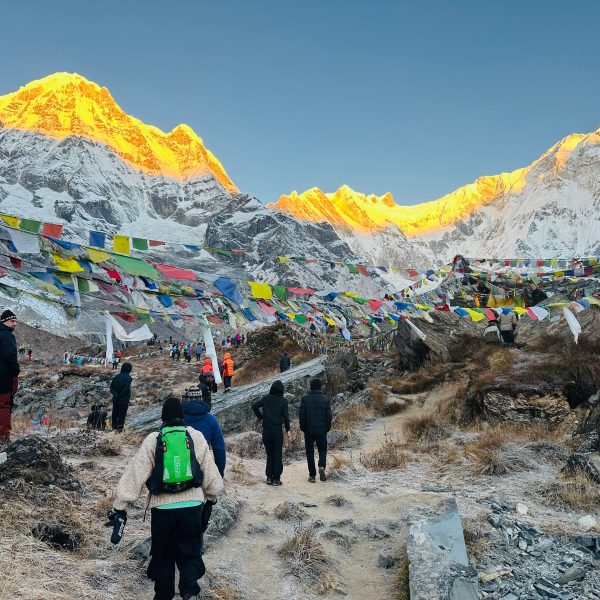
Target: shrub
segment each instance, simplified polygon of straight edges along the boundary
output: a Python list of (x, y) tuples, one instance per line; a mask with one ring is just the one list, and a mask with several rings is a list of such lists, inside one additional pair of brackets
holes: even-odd
[(571, 475), (560, 475), (552, 482), (542, 487), (540, 490), (541, 495), (552, 505), (557, 505), (563, 508), (595, 512), (600, 504), (600, 486), (589, 479), (585, 473), (581, 472), (577, 472)]
[(422, 444), (427, 444), (438, 441), (449, 435), (449, 430), (441, 415), (431, 412), (419, 414), (407, 418), (404, 422), (403, 428), (407, 441)]
[(400, 468), (405, 468), (410, 461), (411, 457), (410, 453), (406, 451), (405, 447), (397, 438), (386, 432), (384, 435), (384, 440), (380, 447), (366, 454), (361, 455), (359, 461), (367, 468), (376, 471), (385, 471)]
[(294, 533), (278, 550), (278, 555), (285, 560), (290, 573), (302, 580), (317, 583), (327, 570), (327, 566), (329, 562), (329, 558), (314, 529), (312, 526), (301, 526), (296, 529)]

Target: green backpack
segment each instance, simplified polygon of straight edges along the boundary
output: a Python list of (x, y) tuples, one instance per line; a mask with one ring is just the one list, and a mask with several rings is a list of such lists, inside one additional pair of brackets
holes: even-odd
[(193, 440), (184, 426), (166, 426), (161, 429), (158, 435), (155, 456), (155, 465), (151, 475), (146, 484), (152, 495), (168, 493), (170, 494), (184, 491), (193, 487), (202, 487), (203, 475), (195, 455)]

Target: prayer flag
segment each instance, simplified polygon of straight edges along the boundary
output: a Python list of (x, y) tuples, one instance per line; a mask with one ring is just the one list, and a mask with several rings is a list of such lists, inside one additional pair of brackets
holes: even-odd
[(263, 299), (272, 299), (272, 292), (271, 287), (267, 284), (250, 281), (247, 281), (251, 289), (251, 293), (254, 298)]
[(89, 231), (89, 245), (99, 248), (105, 248), (106, 233), (94, 231)]
[(117, 235), (113, 235), (113, 250), (114, 252), (127, 255), (130, 254), (130, 238), (127, 236)]
[(132, 245), (134, 249), (139, 250), (148, 250), (148, 240), (142, 238), (138, 238), (134, 237), (133, 239), (132, 237)]
[(51, 237), (59, 239), (62, 235), (63, 225), (57, 224), (48, 223), (44, 223), (42, 230), (42, 235)]

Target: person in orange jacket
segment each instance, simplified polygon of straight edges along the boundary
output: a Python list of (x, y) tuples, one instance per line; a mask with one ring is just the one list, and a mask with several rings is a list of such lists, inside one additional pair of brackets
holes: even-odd
[(200, 374), (202, 375), (208, 371), (213, 372), (213, 367), (212, 362), (210, 358), (206, 358), (200, 370)]
[(234, 363), (229, 352), (225, 352), (223, 358), (221, 369), (223, 374), (224, 390), (226, 392), (230, 391), (232, 378), (234, 374)]

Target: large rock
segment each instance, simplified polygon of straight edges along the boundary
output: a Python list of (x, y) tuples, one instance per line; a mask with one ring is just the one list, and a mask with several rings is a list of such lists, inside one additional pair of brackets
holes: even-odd
[(443, 502), (433, 511), (412, 520), (408, 532), (407, 548), (409, 563), (410, 600), (475, 600), (480, 598), (477, 582), (477, 572), (473, 567), (469, 566), (460, 516), (454, 499), (448, 499)]
[[(272, 383), (278, 379), (284, 383), (285, 395), (289, 403), (290, 418), (294, 418), (297, 414), (301, 398), (309, 389), (309, 383), (311, 379), (316, 377), (325, 378), (324, 357), (319, 357), (310, 361), (291, 368), (287, 371), (258, 382), (238, 387), (234, 386), (230, 392), (226, 393), (221, 391), (213, 396), (212, 407), (212, 412), (219, 421), (224, 434), (236, 433), (255, 426), (257, 420), (251, 408), (252, 403), (269, 393)], [(128, 424), (132, 429), (144, 433), (158, 430), (161, 424), (161, 406), (156, 406), (139, 413), (128, 419)]]
[(77, 491), (81, 489), (81, 485), (72, 474), (62, 461), (56, 448), (40, 438), (33, 436), (18, 440), (5, 449), (6, 458), (0, 465), (0, 484), (20, 479), (37, 486), (55, 486), (67, 491)]
[(491, 422), (501, 422), (505, 421), (528, 424), (532, 422), (538, 422), (552, 426), (563, 422), (571, 412), (569, 404), (562, 390), (548, 390), (532, 386), (512, 386), (498, 385), (486, 388), (477, 394), (475, 400), (482, 415)]
[(592, 480), (600, 484), (600, 455), (595, 452), (590, 452), (586, 453), (582, 452), (576, 452), (567, 459), (565, 470), (569, 472), (583, 472)]

